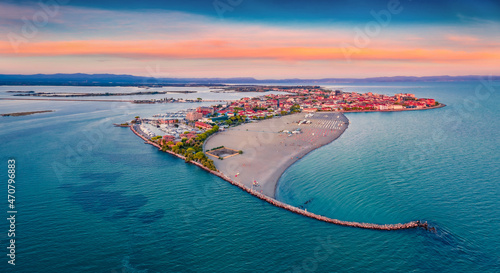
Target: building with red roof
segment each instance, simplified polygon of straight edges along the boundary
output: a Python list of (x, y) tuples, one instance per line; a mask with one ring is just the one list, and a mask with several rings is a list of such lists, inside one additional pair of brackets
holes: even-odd
[(207, 124), (202, 122), (197, 121), (196, 123), (195, 121), (195, 126), (198, 127), (202, 128), (203, 129), (208, 130), (212, 129), (212, 125)]

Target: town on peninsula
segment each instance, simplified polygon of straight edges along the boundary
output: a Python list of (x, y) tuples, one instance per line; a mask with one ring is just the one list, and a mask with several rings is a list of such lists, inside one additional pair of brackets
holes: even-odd
[(161, 113), (149, 118), (136, 117), (131, 121), (115, 125), (121, 127), (128, 127), (148, 144), (155, 146), (160, 150), (178, 157), (215, 175), (267, 202), (295, 213), (322, 221), (351, 227), (385, 230), (391, 230), (421, 227), (425, 229), (432, 229), (426, 222), (414, 221), (402, 224), (387, 224), (383, 225), (367, 223), (347, 222), (315, 214), (301, 208), (291, 206), (275, 199), (275, 192), (279, 179), (285, 170), (308, 153), (330, 143), (341, 136), (350, 124), (344, 113), (355, 112), (384, 112), (435, 109), (445, 106), (431, 98), (417, 98), (414, 94), (404, 93), (396, 94), (392, 96), (369, 93), (344, 92), (340, 90), (329, 90), (318, 87), (296, 87), (292, 89), (272, 88), (268, 91), (285, 91), (285, 94), (268, 94), (252, 98), (247, 97), (210, 106), (204, 106), (172, 113)]

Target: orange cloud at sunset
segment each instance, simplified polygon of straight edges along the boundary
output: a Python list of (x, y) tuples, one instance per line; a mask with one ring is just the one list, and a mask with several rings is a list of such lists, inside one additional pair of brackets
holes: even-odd
[(266, 47), (265, 45), (249, 47), (242, 44), (219, 40), (215, 41), (177, 42), (168, 42), (159, 40), (141, 41), (119, 41), (92, 40), (86, 41), (37, 42), (22, 45), (16, 53), (9, 42), (0, 42), (0, 55), (32, 56), (108, 56), (134, 58), (195, 59), (270, 59), (288, 61), (313, 61), (346, 60), (347, 54), (350, 60), (383, 61), (411, 61), (434, 62), (449, 62), (500, 59), (500, 51), (463, 51), (447, 49), (433, 48), (422, 49), (418, 48), (392, 48), (388, 49), (374, 48), (367, 48), (315, 47), (311, 46), (293, 47)]

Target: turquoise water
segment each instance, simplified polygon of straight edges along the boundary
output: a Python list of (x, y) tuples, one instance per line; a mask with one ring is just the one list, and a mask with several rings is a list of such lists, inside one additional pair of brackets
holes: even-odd
[[(435, 234), (421, 230), (408, 230), (391, 232), (364, 230), (337, 226), (316, 221), (276, 208), (197, 168), (146, 145), (127, 129), (110, 127), (112, 123), (163, 112), (195, 107), (200, 104), (137, 105), (107, 102), (24, 102), (0, 101), (0, 113), (8, 112), (53, 109), (57, 112), (20, 117), (0, 117), (0, 144), (2, 168), (6, 173), (8, 158), (15, 157), (17, 176), (16, 266), (7, 265), (7, 220), (0, 223), (2, 258), (0, 272), (360, 272), (499, 272), (500, 265), (499, 131), (500, 84), (495, 81), (489, 90), (478, 82), (460, 83), (411, 83), (335, 86), (346, 91), (386, 93), (412, 92), (419, 96), (435, 98), (449, 106), (437, 110), (393, 113), (349, 113), (350, 126), (339, 139), (309, 154), (285, 172), (278, 186), (278, 199), (299, 206), (310, 200), (305, 206), (310, 211), (343, 220), (388, 223), (426, 220), (439, 230)], [(12, 87), (0, 87), (0, 95)]]

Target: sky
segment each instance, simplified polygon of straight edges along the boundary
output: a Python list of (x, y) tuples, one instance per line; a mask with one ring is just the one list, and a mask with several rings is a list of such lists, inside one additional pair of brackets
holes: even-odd
[(103, 0), (97, 1), (65, 0), (18, 1), (0, 1), (0, 74), (105, 73), (174, 78), (197, 77), (253, 77), (259, 79), (274, 79), (360, 78), (384, 76), (485, 75), (500, 75), (500, 1), (487, 0), (479, 1), (374, 0), (358, 1), (350, 0), (340, 1), (252, 0), (155, 1)]

